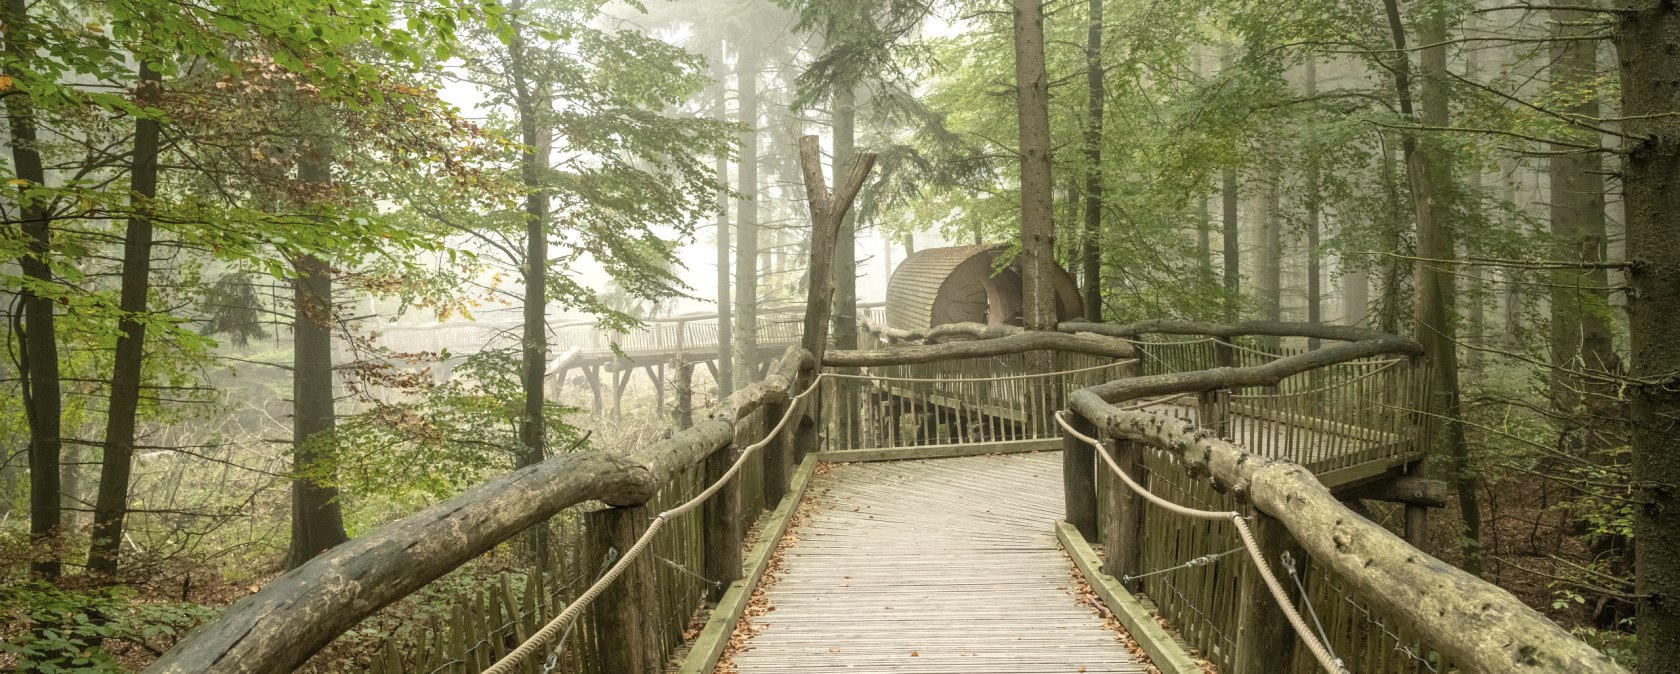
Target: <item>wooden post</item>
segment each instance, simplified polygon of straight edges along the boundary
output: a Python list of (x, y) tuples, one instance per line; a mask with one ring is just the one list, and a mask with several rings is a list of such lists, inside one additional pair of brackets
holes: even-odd
[[(1293, 660), (1302, 640), (1294, 631), (1283, 611), (1260, 576), (1258, 569), (1250, 561), (1243, 567), (1237, 604), (1238, 616), (1238, 630), (1233, 674), (1270, 674)], [(1291, 584), (1280, 560), (1286, 551), (1300, 570), (1305, 565), (1306, 556), (1281, 521), (1255, 510), (1250, 526), (1265, 560), (1281, 583)]]
[[(1428, 507), (1422, 504), (1408, 503), (1404, 506), (1404, 539), (1411, 545), (1420, 549), (1424, 549), (1427, 537)], [(1420, 477), (1424, 476), (1425, 462), (1420, 460), (1411, 463), (1406, 466), (1406, 474)]]
[[(1146, 501), (1111, 473), (1106, 481), (1106, 489), (1102, 492), (1103, 508), (1108, 513), (1101, 536), (1107, 554), (1103, 569), (1105, 573), (1120, 578), (1139, 572), (1142, 552), (1141, 537)], [(1139, 484), (1147, 487), (1147, 478), (1142, 465), (1143, 445), (1127, 440), (1109, 440), (1107, 446), (1117, 465)], [(1139, 583), (1134, 580), (1125, 584), (1129, 590), (1137, 591)]]
[(1215, 365), (1218, 367), (1235, 367), (1235, 350), (1232, 344), (1224, 339), (1215, 339)]
[(679, 431), (693, 426), (693, 395), (692, 385), (693, 363), (685, 362), (679, 358), (673, 367), (673, 380), (672, 387), (675, 398), (673, 410), (673, 423)]
[[(729, 584), (741, 578), (742, 568), (741, 479), (737, 476), (723, 485), (715, 495), (702, 504), (704, 547), (704, 577), (717, 582), (710, 588), (708, 599), (714, 602), (722, 597)], [(734, 443), (713, 452), (705, 461), (705, 479), (708, 484), (717, 482), (724, 475), (739, 456), (739, 445)]]
[[(1064, 429), (1062, 433), (1065, 520), (1090, 542), (1097, 538), (1097, 502), (1095, 468), (1095, 450), (1091, 445)], [(1069, 425), (1079, 432), (1089, 436), (1095, 436), (1096, 430), (1094, 424), (1076, 413), (1068, 413)]]
[(592, 415), (597, 417), (601, 416), (603, 409), (603, 400), (601, 387), (600, 374), (601, 367), (598, 365), (586, 367), (584, 371), (586, 380), (590, 387), (592, 396)]
[(1198, 425), (1214, 433), (1217, 437), (1228, 438), (1230, 397), (1231, 393), (1227, 388), (1213, 391), (1204, 391), (1197, 394), (1198, 408)]
[[(763, 461), (762, 484), (764, 508), (769, 509), (775, 508), (786, 494), (788, 489), (792, 471), (791, 456), (791, 448), (792, 424), (773, 437), (768, 437), (768, 442), (761, 450)], [(773, 403), (765, 406), (761, 424), (762, 428), (761, 437), (771, 431), (787, 410), (787, 403)]]
[[(658, 622), (656, 575), (651, 551), (647, 551), (631, 563), (624, 573), (601, 594), (590, 607), (593, 618), (590, 622), (595, 632), (596, 656), (593, 663), (595, 671), (605, 674), (657, 674), (662, 671), (661, 641)], [(622, 558), (645, 530), (651, 517), (645, 505), (594, 510), (584, 516), (586, 531), (585, 560), (592, 571), (601, 567), (602, 562), (609, 557)]]

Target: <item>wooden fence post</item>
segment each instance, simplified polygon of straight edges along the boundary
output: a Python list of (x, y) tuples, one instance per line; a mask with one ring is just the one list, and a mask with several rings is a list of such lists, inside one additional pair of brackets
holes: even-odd
[[(1142, 555), (1141, 539), (1145, 501), (1117, 476), (1109, 475), (1103, 493), (1103, 507), (1108, 513), (1101, 537), (1107, 554), (1103, 569), (1104, 573), (1120, 578), (1139, 572)], [(1147, 486), (1142, 460), (1143, 445), (1127, 440), (1109, 440), (1107, 446), (1117, 465), (1138, 484)], [(1127, 588), (1136, 592), (1138, 581), (1126, 583)]]
[(693, 426), (693, 392), (692, 385), (693, 363), (685, 362), (679, 355), (678, 359), (674, 364), (672, 379), (672, 387), (675, 398), (673, 409), (673, 424), (680, 430), (689, 428)]
[(793, 424), (789, 424), (773, 437), (767, 436), (788, 410), (788, 403), (767, 404), (763, 409), (761, 437), (766, 437), (767, 443), (761, 450), (763, 461), (762, 484), (763, 502), (766, 509), (774, 509), (787, 493), (792, 471), (790, 449)]
[(1198, 425), (1214, 433), (1217, 437), (1229, 439), (1228, 428), (1231, 391), (1226, 389), (1210, 391), (1205, 391), (1197, 393), (1197, 417)]
[[(596, 648), (593, 669), (602, 674), (657, 674), (662, 671), (663, 659), (658, 623), (656, 576), (651, 549), (631, 562), (625, 572), (598, 597), (590, 608)], [(597, 568), (610, 556), (617, 560), (627, 553), (645, 530), (651, 518), (646, 505), (595, 510), (585, 513), (586, 536), (585, 557), (591, 567)]]
[[(1239, 587), (1237, 635), (1233, 674), (1270, 674), (1294, 661), (1296, 649), (1301, 646), (1301, 636), (1297, 635), (1254, 564), (1250, 561), (1243, 568)], [(1290, 583), (1280, 561), (1286, 551), (1298, 566), (1303, 568), (1307, 557), (1282, 523), (1269, 515), (1255, 511), (1249, 525), (1265, 560), (1281, 583)]]
[[(1062, 433), (1065, 520), (1089, 541), (1095, 540), (1097, 533), (1097, 506), (1095, 468), (1095, 450), (1091, 445), (1064, 429)], [(1070, 427), (1086, 436), (1096, 436), (1095, 425), (1079, 414), (1070, 412), (1067, 415)]]
[[(741, 479), (738, 475), (722, 486), (718, 492), (702, 504), (704, 548), (704, 576), (716, 583), (709, 590), (708, 600), (715, 602), (721, 599), (730, 584), (742, 577)], [(713, 452), (705, 461), (705, 482), (709, 484), (719, 481), (739, 456), (739, 444), (732, 443)]]

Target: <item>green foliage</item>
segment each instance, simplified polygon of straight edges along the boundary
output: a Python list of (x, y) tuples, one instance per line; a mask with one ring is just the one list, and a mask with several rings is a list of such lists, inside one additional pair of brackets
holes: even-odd
[(0, 585), (0, 600), (7, 637), (0, 649), (20, 670), (50, 674), (77, 672), (127, 672), (108, 647), (113, 642), (125, 642), (144, 649), (162, 652), (199, 624), (213, 616), (214, 610), (191, 603), (144, 603), (137, 600), (135, 591), (120, 587), (81, 591), (67, 590), (34, 581), (16, 581)]

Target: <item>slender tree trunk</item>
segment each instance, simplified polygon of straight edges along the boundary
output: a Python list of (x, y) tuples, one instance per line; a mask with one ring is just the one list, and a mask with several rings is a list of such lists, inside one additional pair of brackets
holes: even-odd
[[(1438, 202), (1437, 184), (1449, 175), (1432, 147), (1421, 147), (1414, 133), (1406, 131), (1401, 142), (1416, 216), (1418, 259), (1414, 266), (1416, 338), (1434, 362), (1434, 394), (1430, 411), (1441, 419), (1442, 435), (1437, 441), (1438, 452), (1448, 458), (1463, 520), (1463, 569), (1480, 575), (1480, 516), (1475, 475), (1470, 466), (1461, 423), (1454, 311), (1453, 236)], [(1428, 7), (1420, 18), (1421, 63), (1424, 77), (1422, 124), (1443, 127), (1447, 124), (1447, 94), (1445, 86), (1445, 16), (1440, 7)], [(1413, 117), (1409, 78), (1409, 51), (1396, 0), (1384, 0), (1397, 53), (1395, 79), (1401, 115)]]
[[(337, 487), (319, 474), (330, 469), (322, 463), (331, 459), (321, 452), (332, 443), (336, 426), (334, 401), (332, 340), (333, 300), (331, 269), (325, 262), (308, 254), (295, 258), (294, 301), (293, 439), (294, 450), (292, 492), (292, 535), (286, 566), (294, 569), (318, 554), (348, 540), (343, 522)], [(329, 178), (325, 158), (307, 149), (299, 162), (299, 178), (304, 181), (324, 184)]]
[(1631, 289), (1627, 302), (1631, 341), (1630, 374), (1636, 384), (1628, 387), (1633, 422), (1632, 465), (1635, 579), (1638, 670), (1642, 672), (1680, 672), (1680, 435), (1673, 426), (1680, 415), (1680, 386), (1673, 385), (1680, 368), (1680, 256), (1680, 122), (1673, 112), (1680, 109), (1680, 89), (1674, 86), (1675, 73), (1680, 73), (1680, 5), (1644, 0), (1629, 3), (1612, 34), (1618, 51), (1623, 129), (1629, 136), (1622, 179)]
[(1266, 178), (1266, 192), (1257, 218), (1259, 251), (1254, 262), (1261, 320), (1273, 322), (1281, 321), (1282, 265), (1281, 197), (1279, 184), (1282, 178), (1279, 171), (1271, 170)]
[(743, 126), (738, 143), (737, 188), (745, 197), (737, 203), (737, 228), (735, 260), (735, 330), (734, 379), (739, 382), (754, 381), (758, 346), (758, 200), (758, 131), (759, 103), (758, 78), (760, 67), (759, 45), (747, 39), (738, 45), (737, 69), (739, 121)]
[[(1562, 410), (1571, 410), (1587, 396), (1589, 405), (1602, 408), (1603, 386), (1593, 387), (1593, 379), (1578, 376), (1577, 371), (1612, 372), (1619, 370), (1604, 312), (1608, 309), (1607, 271), (1601, 268), (1554, 271), (1551, 288), (1553, 372), (1552, 388), (1554, 403)], [(1555, 259), (1595, 264), (1604, 261), (1607, 238), (1602, 154), (1596, 153), (1572, 153), (1561, 145), (1549, 160), (1551, 227), (1556, 243)], [(1575, 103), (1562, 110), (1565, 115), (1581, 119), (1597, 119), (1600, 106), (1596, 96), (1582, 94), (1598, 76), (1597, 42), (1579, 39), (1595, 30), (1589, 24), (1594, 15), (1572, 10), (1553, 10), (1552, 15), (1559, 36), (1566, 39), (1551, 46), (1551, 85)], [(1599, 142), (1597, 133), (1581, 130), (1592, 145)]]
[(1058, 317), (1055, 303), (1053, 274), (1055, 242), (1053, 215), (1048, 85), (1045, 62), (1042, 6), (1038, 0), (1012, 0), (1016, 85), (1020, 150), (1021, 258), (1024, 297), (1023, 324), (1028, 330), (1054, 330)]
[(1085, 195), (1082, 249), (1083, 276), (1085, 281), (1083, 311), (1086, 320), (1099, 322), (1103, 319), (1102, 306), (1100, 235), (1104, 192), (1102, 176), (1102, 147), (1105, 95), (1102, 41), (1103, 35), (1103, 0), (1089, 0), (1089, 24), (1087, 34), (1086, 59), (1088, 93), (1087, 118), (1084, 137), (1087, 166), (1084, 189)]
[[(840, 225), (834, 257), (835, 291), (832, 326), (833, 343), (837, 349), (851, 350), (857, 348), (857, 267), (856, 214), (848, 210)], [(833, 98), (833, 172), (836, 177), (853, 163), (856, 152), (855, 122), (856, 118), (855, 95), (851, 88), (843, 86), (837, 89)]]
[[(717, 384), (719, 400), (733, 392), (733, 316), (731, 304), (731, 238), (729, 216), (729, 192), (728, 157), (720, 153), (716, 158), (716, 177), (720, 186), (715, 217), (717, 274), (716, 297)], [(714, 81), (715, 115), (719, 121), (727, 121), (727, 91), (724, 83), (726, 71), (724, 63), (725, 53), (725, 42), (720, 38), (712, 69)]]
[[(1306, 321), (1313, 324), (1322, 323), (1322, 263), (1320, 245), (1321, 211), (1320, 193), (1321, 183), (1318, 160), (1309, 157), (1305, 178), (1306, 244), (1307, 250)], [(1309, 99), (1317, 94), (1316, 56), (1309, 56), (1304, 67), (1304, 93)], [(1309, 350), (1316, 350), (1321, 343), (1316, 337), (1308, 340)]]
[[(1238, 175), (1235, 167), (1225, 167), (1221, 174), (1221, 194), (1223, 241), (1223, 284), (1225, 292), (1225, 320), (1234, 322), (1240, 318), (1241, 277), (1240, 260), (1239, 197)], [(1233, 66), (1233, 55), (1229, 45), (1221, 45), (1221, 71), (1228, 70)]]
[[(31, 561), (31, 573), (48, 580), (57, 579), (61, 572), (60, 555), (56, 548), (62, 525), (60, 460), (62, 401), (53, 299), (28, 288), (21, 289), (22, 317), (14, 316), (12, 329), (19, 337), (25, 414), (30, 430), (29, 458), (31, 506), (30, 543), (40, 549)], [(44, 186), (46, 180), (38, 142), (33, 102), (26, 94), (5, 96), (13, 163), (17, 179)], [(43, 287), (55, 283), (51, 269), (51, 216), (41, 205), (19, 195), (15, 197), (22, 215), (21, 234), (28, 251), (17, 261), (25, 278)], [(6, 0), (4, 46), (14, 65), (30, 64), (35, 55), (34, 49), (16, 40), (29, 19), (25, 0)]]
[[(108, 578), (117, 572), (120, 547), (127, 510), (146, 332), (142, 316), (147, 310), (153, 226), (147, 212), (157, 191), (160, 124), (155, 118), (137, 118), (131, 181), (131, 216), (126, 225), (119, 305), (123, 317), (119, 322), (107, 416), (102, 466), (88, 559), (88, 572)], [(156, 106), (161, 94), (161, 81), (147, 63), (142, 62), (138, 70), (137, 98), (142, 106)]]
[[(1342, 272), (1342, 296), (1341, 300), (1342, 324), (1362, 327), (1368, 325), (1370, 302), (1369, 298), (1370, 274), (1364, 267), (1351, 269), (1343, 267)], [(1346, 258), (1339, 258), (1340, 263), (1346, 265)]]
[(1384, 247), (1390, 254), (1382, 260), (1381, 269), (1383, 273), (1382, 288), (1377, 319), (1380, 330), (1392, 334), (1399, 334), (1403, 289), (1406, 267), (1401, 261), (1406, 252), (1404, 248), (1404, 236), (1405, 222), (1404, 207), (1398, 186), (1400, 179), (1392, 150), (1385, 146), (1380, 161), (1380, 171), (1386, 191), (1384, 227), (1383, 231)]
[(1239, 312), (1241, 292), (1240, 257), (1239, 202), (1237, 172), (1235, 168), (1229, 167), (1222, 170), (1221, 194), (1223, 249), (1223, 284), (1225, 292), (1225, 320), (1234, 322), (1240, 318)]

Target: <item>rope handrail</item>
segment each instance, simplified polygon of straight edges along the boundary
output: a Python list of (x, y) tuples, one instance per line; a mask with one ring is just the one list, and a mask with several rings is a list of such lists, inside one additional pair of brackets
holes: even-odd
[(1122, 470), (1109, 452), (1106, 444), (1073, 428), (1065, 418), (1067, 411), (1058, 411), (1054, 415), (1056, 421), (1065, 432), (1093, 447), (1112, 473), (1116, 476), (1132, 491), (1157, 506), (1179, 515), (1194, 518), (1213, 520), (1229, 520), (1234, 524), (1243, 543), (1274, 600), (1286, 616), (1297, 634), (1313, 653), (1322, 667), (1333, 674), (1349, 674), (1342, 660), (1334, 655), (1326, 644), (1315, 635), (1290, 600), (1286, 590), (1276, 578), (1254, 538), (1244, 515), (1235, 511), (1211, 511), (1188, 508), (1164, 499), (1138, 484), (1126, 471)]
[(789, 404), (775, 426), (765, 433), (764, 438), (742, 449), (735, 461), (720, 477), (704, 490), (689, 500), (655, 515), (637, 540), (610, 568), (563, 611), (490, 668), (483, 670), (483, 674), (509, 674), (526, 659), (545, 646), (563, 631), (601, 594), (628, 569), (630, 564), (649, 548), (654, 538), (667, 521), (691, 511), (716, 493), (739, 473), (750, 456), (776, 438), (800, 409), (799, 401), (814, 391), (827, 374), (819, 373), (805, 390), (789, 398)]

